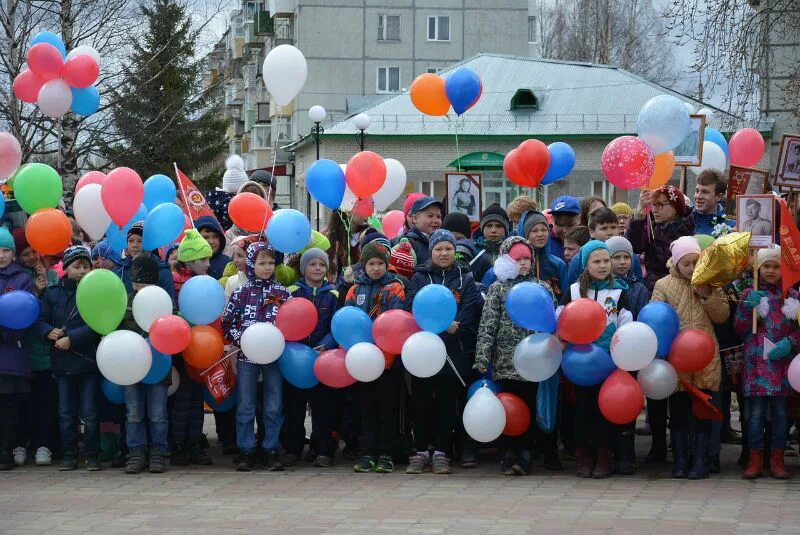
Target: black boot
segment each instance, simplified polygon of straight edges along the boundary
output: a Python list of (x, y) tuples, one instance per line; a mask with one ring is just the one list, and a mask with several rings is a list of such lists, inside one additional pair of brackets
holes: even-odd
[(175, 446), (170, 457), (170, 464), (173, 466), (188, 466), (189, 462), (186, 449), (183, 443), (178, 442)]
[(207, 466), (213, 465), (213, 460), (206, 453), (202, 446), (201, 442), (198, 441), (194, 441), (189, 444), (189, 461), (191, 464)]
[(651, 447), (645, 458), (645, 462), (649, 464), (662, 463), (666, 461), (666, 455), (667, 451), (666, 442), (666, 430), (662, 429), (656, 429), (651, 424), (651, 430), (652, 442)]
[(128, 474), (139, 474), (147, 467), (146, 454), (143, 449), (131, 449), (126, 460), (125, 473)]
[(708, 477), (709, 473), (708, 457), (709, 441), (710, 436), (706, 433), (695, 433), (694, 454), (694, 460), (693, 465), (688, 474), (688, 479), (703, 479)]
[(634, 475), (636, 466), (635, 461), (635, 451), (634, 434), (631, 432), (624, 432), (619, 437), (619, 446), (618, 469), (619, 474), (624, 475)]
[(672, 478), (686, 478), (688, 473), (688, 437), (686, 431), (674, 431), (671, 433), (673, 450), (673, 465)]

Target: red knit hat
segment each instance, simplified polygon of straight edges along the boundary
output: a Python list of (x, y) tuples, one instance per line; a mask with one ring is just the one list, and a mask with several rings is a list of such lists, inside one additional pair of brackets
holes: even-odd
[(519, 260), (523, 258), (532, 259), (532, 256), (530, 246), (523, 242), (519, 242), (512, 246), (507, 254), (515, 261)]
[(404, 215), (408, 216), (409, 213), (415, 201), (426, 196), (425, 194), (421, 193), (409, 193), (405, 201), (403, 209)]
[(670, 185), (664, 185), (653, 191), (653, 194), (660, 194), (664, 195), (669, 203), (673, 206), (677, 213), (678, 217), (683, 217), (687, 214), (686, 205), (684, 194), (678, 189)]
[(409, 278), (413, 276), (416, 263), (416, 256), (411, 243), (408, 239), (403, 238), (392, 250), (390, 260), (390, 266), (400, 275), (404, 277)]

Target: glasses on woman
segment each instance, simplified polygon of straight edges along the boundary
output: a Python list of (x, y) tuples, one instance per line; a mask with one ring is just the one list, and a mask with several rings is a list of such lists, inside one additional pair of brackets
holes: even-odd
[(651, 203), (651, 206), (653, 210), (660, 210), (669, 205), (669, 203)]

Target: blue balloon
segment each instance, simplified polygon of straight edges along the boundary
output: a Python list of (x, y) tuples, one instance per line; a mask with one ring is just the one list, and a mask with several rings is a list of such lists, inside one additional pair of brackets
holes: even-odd
[(344, 196), (346, 183), (345, 175), (338, 163), (327, 159), (323, 159), (317, 161), (310, 166), (306, 173), (307, 188), (310, 194), (321, 204), (333, 210), (337, 209), (341, 204)]
[(296, 253), (305, 248), (311, 238), (311, 226), (305, 215), (298, 211), (293, 209), (280, 209), (274, 212), (267, 225), (267, 237), (271, 245), (281, 252), (287, 254)]
[(682, 101), (671, 95), (662, 94), (652, 98), (643, 105), (637, 119), (637, 130), (639, 137), (649, 145), (654, 155), (676, 148), (689, 134), (691, 126), (691, 122), (687, 108)]
[(42, 43), (50, 44), (58, 49), (62, 56), (62, 58), (66, 58), (67, 54), (65, 46), (61, 38), (57, 35), (48, 31), (41, 31), (31, 40), (31, 47), (37, 44)]
[(457, 115), (461, 115), (473, 106), (477, 102), (481, 95), (482, 91), (482, 83), (478, 75), (473, 71), (466, 67), (460, 67), (450, 74), (446, 80), (445, 85), (446, 94), (453, 108)]
[(106, 236), (110, 249), (118, 254), (127, 248), (127, 233), (135, 222), (143, 222), (147, 219), (148, 211), (146, 207), (142, 204), (133, 217), (121, 228), (112, 222), (109, 226), (106, 232)]
[(217, 403), (213, 396), (206, 387), (203, 391), (204, 400), (214, 412), (227, 412), (236, 408), (237, 404), (237, 391), (235, 390), (231, 393), (232, 394), (220, 403)]
[(337, 311), (332, 318), (331, 329), (334, 338), (339, 345), (348, 350), (354, 345), (361, 342), (365, 342), (374, 343), (372, 332), (372, 321), (367, 313), (356, 307), (350, 306), (346, 306)]
[(661, 357), (665, 357), (669, 355), (670, 349), (675, 339), (678, 335), (680, 331), (680, 320), (677, 313), (673, 307), (667, 303), (662, 301), (653, 301), (644, 306), (638, 314), (637, 321), (644, 323), (652, 328), (657, 337), (658, 343), (657, 355)]
[(88, 116), (93, 114), (98, 111), (100, 104), (100, 94), (95, 86), (91, 86), (81, 89), (71, 87), (72, 97), (71, 111), (79, 115)]
[(39, 302), (34, 295), (26, 291), (18, 290), (14, 290), (7, 293), (0, 295), (0, 327), (13, 330), (25, 330), (32, 326), (38, 319), (40, 312), (40, 307)]
[(179, 296), (179, 306), (182, 317), (194, 325), (207, 325), (214, 322), (222, 314), (225, 304), (226, 298), (224, 289), (215, 278), (207, 275), (191, 277), (182, 287)]
[(474, 382), (469, 386), (467, 394), (467, 398), (468, 400), (476, 393), (478, 389), (484, 386), (488, 387), (493, 393), (497, 394), (501, 392), (501, 387), (495, 382), (491, 379), (487, 378), (483, 378)]
[(281, 373), (286, 381), (297, 388), (304, 389), (312, 388), (317, 385), (319, 381), (314, 372), (314, 364), (318, 354), (311, 348), (303, 344), (295, 342), (287, 342), (278, 362)]
[(174, 204), (177, 192), (174, 182), (168, 177), (162, 174), (156, 174), (147, 179), (144, 183), (144, 203), (148, 210), (152, 210), (157, 206), (168, 203)]
[(104, 395), (109, 402), (116, 405), (121, 405), (125, 404), (125, 391), (123, 386), (113, 383), (104, 377), (101, 379), (101, 389)]
[(154, 348), (148, 339), (151, 348), (152, 356), (152, 363), (147, 375), (142, 379), (141, 383), (148, 385), (160, 383), (171, 372), (172, 364), (172, 356), (161, 353)]
[(572, 172), (576, 162), (575, 152), (569, 144), (562, 142), (555, 142), (547, 146), (550, 154), (550, 164), (547, 172), (542, 180), (541, 185), (547, 185), (567, 176)]
[(532, 282), (523, 282), (512, 287), (506, 297), (505, 306), (510, 318), (516, 325), (529, 330), (550, 333), (554, 333), (556, 329), (556, 322), (554, 305), (550, 293), (539, 284)]
[(185, 222), (183, 210), (177, 205), (172, 203), (169, 204), (160, 204), (150, 211), (145, 221), (143, 233), (143, 243), (142, 245), (144, 250), (152, 250), (157, 249), (171, 243), (178, 238), (183, 231)]
[(565, 376), (574, 384), (581, 386), (592, 386), (602, 383), (617, 367), (608, 352), (593, 343), (589, 345), (572, 345), (567, 348), (563, 355), (561, 366)]
[(5, 203), (4, 196), (2, 195), (0, 195), (0, 220), (3, 217), (5, 209)]
[(727, 160), (730, 160), (729, 153), (728, 145), (727, 141), (720, 131), (714, 128), (706, 127), (704, 134), (704, 141), (709, 141), (714, 143), (720, 147), (725, 154)]
[(412, 311), (417, 324), (424, 330), (438, 334), (444, 332), (452, 323), (455, 319), (457, 311), (457, 304), (454, 296), (450, 289), (442, 285), (436, 284), (431, 284), (422, 288), (413, 299)]

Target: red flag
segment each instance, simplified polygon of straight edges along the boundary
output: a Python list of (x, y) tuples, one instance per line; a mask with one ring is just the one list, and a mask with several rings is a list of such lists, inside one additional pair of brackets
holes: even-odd
[(800, 231), (797, 226), (785, 200), (780, 199), (781, 208), (781, 212), (779, 232), (781, 245), (781, 272), (783, 289), (784, 293), (800, 281)]
[(215, 214), (209, 206), (204, 196), (191, 180), (175, 166), (178, 186), (180, 190), (184, 213), (188, 216), (191, 221), (194, 221), (200, 217), (206, 216), (210, 216), (217, 220)]

